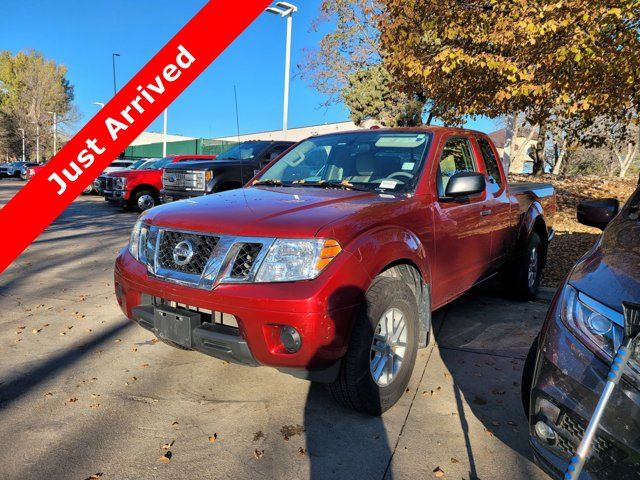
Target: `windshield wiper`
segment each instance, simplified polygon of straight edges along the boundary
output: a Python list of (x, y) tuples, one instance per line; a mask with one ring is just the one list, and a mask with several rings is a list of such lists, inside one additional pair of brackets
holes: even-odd
[(287, 184), (286, 184), (279, 180), (271, 179), (267, 179), (263, 180), (257, 180), (253, 182), (252, 186), (257, 186), (261, 185), (274, 186), (288, 187), (291, 185)]
[(340, 181), (334, 180), (326, 181), (328, 180), (323, 180), (316, 182), (309, 182), (301, 181), (293, 182), (295, 186), (309, 187), (330, 188), (339, 188), (349, 190), (353, 190), (366, 192), (370, 192), (370, 190), (366, 188), (356, 186), (344, 180)]

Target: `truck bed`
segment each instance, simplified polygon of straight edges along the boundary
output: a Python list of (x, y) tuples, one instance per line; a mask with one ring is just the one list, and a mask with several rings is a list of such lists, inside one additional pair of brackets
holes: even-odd
[(543, 197), (552, 196), (554, 193), (554, 188), (552, 184), (548, 183), (524, 182), (508, 182), (509, 189), (512, 194), (516, 195), (524, 193), (529, 193), (533, 194), (538, 197)]

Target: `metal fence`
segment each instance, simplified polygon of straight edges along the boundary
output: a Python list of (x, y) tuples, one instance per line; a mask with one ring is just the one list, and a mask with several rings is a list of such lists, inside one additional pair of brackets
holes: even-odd
[[(227, 150), (238, 143), (238, 142), (199, 138), (199, 139), (171, 142), (167, 142), (167, 155), (185, 155), (194, 154), (213, 155), (221, 153)], [(123, 157), (131, 159), (146, 158), (162, 158), (163, 144), (160, 142), (150, 144), (130, 146), (126, 148)]]

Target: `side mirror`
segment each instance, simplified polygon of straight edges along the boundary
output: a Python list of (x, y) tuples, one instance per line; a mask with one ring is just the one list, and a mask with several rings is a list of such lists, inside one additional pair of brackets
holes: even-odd
[(617, 199), (594, 199), (590, 200), (585, 200), (579, 203), (577, 209), (577, 219), (579, 223), (604, 230), (607, 225), (617, 214), (619, 210), (619, 203)]
[(469, 196), (481, 193), (485, 190), (486, 184), (485, 175), (478, 172), (462, 172), (454, 175), (448, 181), (445, 192), (445, 197), (454, 198)]

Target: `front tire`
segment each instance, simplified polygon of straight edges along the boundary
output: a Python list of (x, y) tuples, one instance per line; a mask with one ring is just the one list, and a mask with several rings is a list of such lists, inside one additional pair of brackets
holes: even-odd
[(415, 363), (418, 344), (418, 311), (416, 299), (409, 287), (401, 279), (386, 277), (377, 277), (366, 294), (364, 301), (354, 325), (347, 353), (343, 359), (340, 372), (336, 381), (329, 385), (329, 390), (336, 401), (354, 410), (371, 415), (380, 415), (394, 405), (404, 393), (410, 379)]
[(159, 204), (159, 196), (157, 193), (150, 190), (140, 190), (134, 194), (132, 201), (130, 201), (129, 208), (135, 210), (139, 212), (143, 212)]

